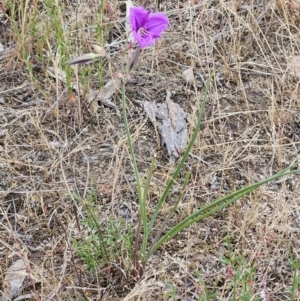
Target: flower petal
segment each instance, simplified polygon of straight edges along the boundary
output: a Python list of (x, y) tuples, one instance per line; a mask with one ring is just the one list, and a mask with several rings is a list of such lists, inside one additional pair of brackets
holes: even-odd
[(146, 36), (141, 36), (138, 32), (134, 31), (133, 30), (133, 35), (138, 44), (139, 44), (140, 48), (144, 48), (150, 46), (154, 44), (156, 39), (153, 38), (151, 34), (145, 35)]
[(166, 30), (168, 26), (169, 22), (168, 18), (162, 13), (152, 13), (154, 14), (150, 14), (144, 25), (145, 29), (149, 32), (151, 33), (154, 38), (157, 38), (161, 36), (162, 32)]
[(148, 11), (146, 10), (142, 7), (131, 7), (130, 10), (129, 20), (133, 31), (137, 31), (139, 28), (144, 27), (145, 23), (147, 20), (151, 11)]

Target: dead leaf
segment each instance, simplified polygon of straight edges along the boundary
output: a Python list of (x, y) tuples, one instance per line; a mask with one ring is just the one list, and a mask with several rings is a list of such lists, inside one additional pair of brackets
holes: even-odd
[(300, 77), (300, 56), (293, 56), (289, 58), (288, 57), (287, 64), (287, 70), (294, 75)]
[(110, 101), (111, 98), (115, 92), (121, 88), (122, 82), (120, 78), (114, 78), (109, 81), (101, 88), (100, 92), (94, 90), (90, 90), (87, 95), (87, 101), (92, 104), (94, 104), (98, 101), (100, 101), (105, 105), (114, 109), (118, 111), (118, 110), (115, 104)]
[(25, 278), (28, 274), (26, 270), (26, 267), (23, 260), (21, 259), (20, 259), (16, 261), (9, 267), (3, 282), (3, 294), (0, 299), (0, 301), (4, 301), (12, 299), (15, 296), (19, 295), (21, 289)]
[[(87, 97), (87, 101), (92, 108), (93, 112), (96, 112), (98, 108), (97, 101), (101, 101), (104, 105), (112, 108), (118, 111), (117, 107), (114, 103), (110, 101), (110, 99), (115, 92), (119, 89), (120, 89), (122, 82), (120, 78), (114, 78), (116, 79), (112, 79), (105, 84), (100, 91), (100, 92), (96, 90), (90, 89), (86, 97)], [(58, 79), (65, 83), (67, 83), (66, 77), (66, 73), (61, 69), (57, 68), (57, 69), (50, 67), (48, 69), (48, 73), (53, 77)], [(75, 91), (81, 95), (83, 94), (83, 92), (78, 86), (76, 82), (71, 82), (71, 86)]]
[(188, 135), (187, 134), (187, 125), (185, 120), (186, 114), (181, 107), (170, 99), (171, 93), (167, 91), (166, 101), (158, 107), (157, 105), (149, 102), (144, 102), (144, 108), (146, 113), (149, 118), (157, 127), (162, 139), (162, 143), (166, 145), (169, 157), (172, 161), (180, 155), (186, 149)]
[(100, 91), (100, 92), (97, 98), (100, 100), (103, 100), (111, 98), (114, 93), (121, 88), (121, 86), (122, 82), (120, 78), (116, 78), (112, 79), (104, 85)]
[(182, 72), (183, 79), (189, 84), (192, 85), (195, 83), (195, 80), (193, 72), (193, 68), (191, 67), (187, 69)]

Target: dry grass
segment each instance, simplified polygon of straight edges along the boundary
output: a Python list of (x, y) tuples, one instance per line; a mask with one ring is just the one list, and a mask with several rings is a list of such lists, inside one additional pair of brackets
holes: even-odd
[[(59, 1), (53, 4), (40, 0), (26, 1), (6, 0), (0, 4), (0, 43), (5, 47), (0, 56), (0, 289), (6, 271), (13, 261), (23, 257), (32, 276), (24, 285), (23, 295), (31, 292), (31, 300), (293, 300), (289, 289), (296, 276), (290, 262), (300, 257), (300, 235), (299, 176), (291, 176), (264, 186), (212, 218), (194, 225), (173, 239), (150, 259), (144, 278), (136, 283), (130, 274), (124, 275), (122, 261), (104, 266), (105, 277), (89, 272), (74, 248), (74, 240), (83, 239), (88, 233), (83, 223), (84, 209), (74, 196), (86, 199), (92, 186), (97, 187), (97, 205), (101, 227), (105, 228), (110, 219), (119, 220), (136, 228), (139, 215), (136, 188), (122, 119), (118, 111), (100, 105), (95, 116), (83, 97), (76, 94), (57, 75), (58, 70), (65, 70), (69, 81), (81, 81), (82, 89), (98, 88), (102, 75), (105, 82), (119, 68), (121, 60), (120, 48), (125, 42), (124, 26), (125, 16), (124, 3), (104, 1), (103, 14), (99, 17), (100, 1)], [(169, 30), (154, 48), (145, 51), (131, 80), (127, 85), (128, 109), (131, 131), (141, 176), (147, 173), (153, 155), (158, 159), (150, 192), (148, 209), (150, 214), (174, 167), (168, 160), (154, 128), (147, 119), (139, 102), (144, 100), (162, 102), (168, 90), (172, 91), (172, 99), (181, 105), (188, 114), (190, 132), (195, 124), (205, 81), (212, 69), (216, 68), (216, 77), (211, 89), (202, 129), (184, 169), (192, 171), (192, 182), (172, 222), (176, 223), (200, 206), (241, 187), (268, 177), (296, 160), (300, 149), (300, 105), (299, 100), (300, 64), (299, 1), (212, 1), (170, 1), (149, 1), (149, 8), (166, 11), (171, 21)], [(66, 61), (77, 54), (90, 51), (90, 43), (103, 40), (109, 57), (103, 60), (103, 69), (99, 71), (98, 64), (83, 68), (77, 73), (65, 66)], [(162, 210), (160, 221), (168, 214), (183, 181), (183, 173)], [(195, 84), (190, 86), (182, 79), (182, 71), (194, 67)], [(113, 101), (121, 109), (120, 95), (116, 95)], [(297, 288), (293, 299), (300, 300)], [(55, 77), (50, 75), (49, 67), (53, 68)]]

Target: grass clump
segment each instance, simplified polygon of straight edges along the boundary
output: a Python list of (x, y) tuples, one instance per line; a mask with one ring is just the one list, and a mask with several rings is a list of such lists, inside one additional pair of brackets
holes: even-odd
[(81, 239), (74, 239), (73, 244), (79, 256), (85, 264), (88, 270), (105, 278), (107, 275), (107, 269), (111, 268), (114, 265), (120, 267), (127, 275), (131, 268), (134, 257), (133, 246), (133, 231), (131, 225), (127, 223), (121, 218), (109, 218), (107, 223), (101, 223), (101, 220), (99, 211), (100, 209), (96, 202), (98, 193), (98, 189), (90, 189), (87, 193), (86, 199), (84, 199), (77, 196), (76, 199), (83, 207), (83, 216), (82, 223), (83, 227), (81, 233), (80, 232)]

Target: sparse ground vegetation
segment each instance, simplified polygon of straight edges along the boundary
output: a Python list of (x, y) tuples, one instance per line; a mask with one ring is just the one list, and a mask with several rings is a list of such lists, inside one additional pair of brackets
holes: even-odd
[[(25, 300), (233, 300), (256, 300), (267, 301), (299, 300), (300, 216), (299, 175), (290, 175), (268, 183), (209, 218), (194, 224), (158, 249), (148, 260), (142, 280), (132, 268), (135, 264), (135, 238), (139, 217), (139, 203), (122, 114), (122, 96), (116, 92), (110, 103), (89, 102), (89, 91), (98, 90), (121, 69), (126, 42), (125, 25), (126, 5), (123, 1), (89, 0), (85, 1), (3, 0), (0, 5), (0, 290), (4, 289), (4, 278), (9, 267), (20, 257), (26, 264), (27, 274), (19, 294)], [(211, 84), (200, 131), (191, 152), (158, 217), (151, 240), (160, 229), (179, 195), (187, 172), (191, 173), (189, 182), (176, 211), (167, 226), (173, 226), (197, 209), (247, 185), (266, 179), (299, 159), (300, 143), (300, 29), (300, 4), (299, 0), (277, 1), (154, 0), (147, 3), (148, 8), (166, 13), (170, 21), (169, 29), (155, 45), (141, 54), (138, 65), (126, 84), (127, 114), (140, 176), (144, 184), (154, 156), (156, 163), (148, 192), (147, 215), (151, 215), (160, 196), (177, 163), (170, 161), (156, 129), (144, 112), (142, 101), (163, 102), (170, 90), (172, 100), (180, 105), (187, 114), (190, 136), (195, 128), (206, 83), (212, 71), (216, 72)], [(72, 57), (92, 51), (91, 43), (105, 47), (106, 56), (92, 64), (75, 67), (65, 64)], [(186, 71), (193, 70), (193, 79), (187, 83)]]

